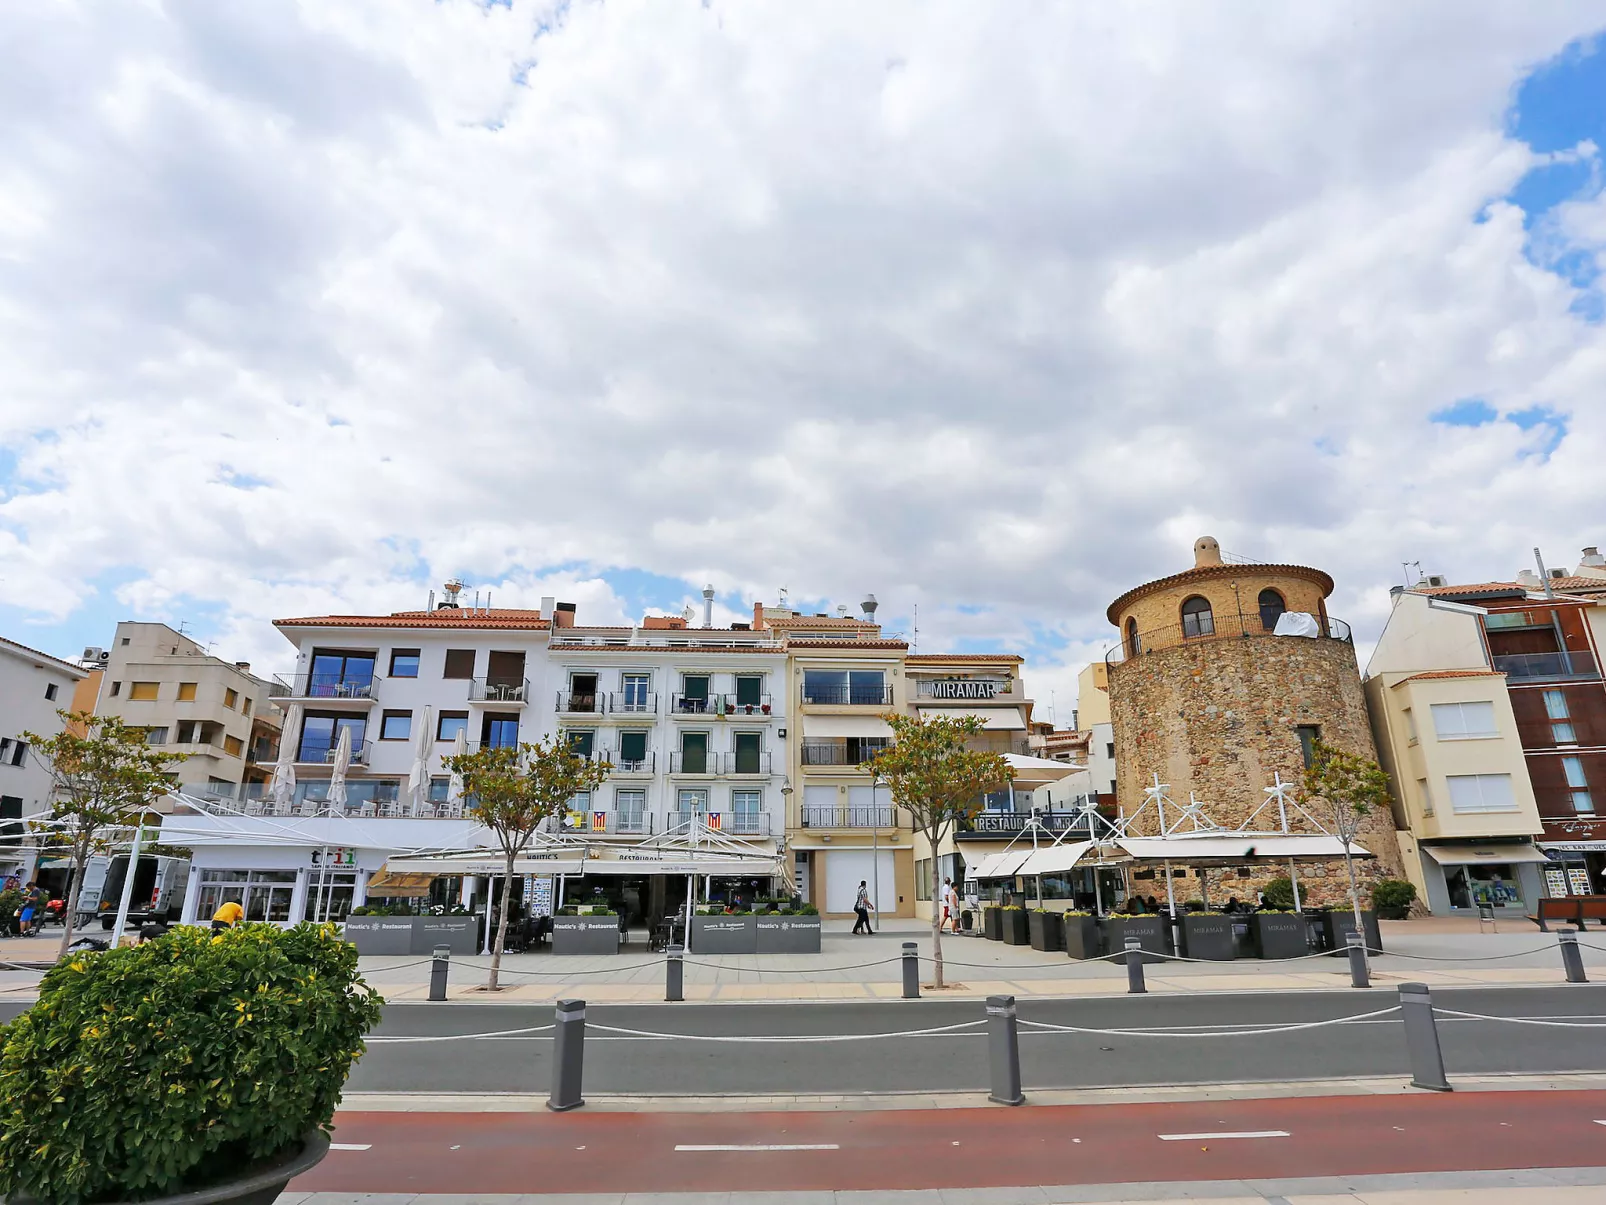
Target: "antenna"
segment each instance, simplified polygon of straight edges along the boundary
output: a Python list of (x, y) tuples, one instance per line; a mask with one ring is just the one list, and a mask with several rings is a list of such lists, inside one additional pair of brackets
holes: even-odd
[(913, 617), (911, 651), (918, 653), (918, 639), (919, 635), (918, 620), (918, 603), (913, 606)]
[[(1402, 572), (1404, 576), (1404, 584), (1408, 589), (1421, 579), (1421, 561), (1402, 562)], [(1415, 578), (1410, 574), (1413, 569), (1415, 570)]]

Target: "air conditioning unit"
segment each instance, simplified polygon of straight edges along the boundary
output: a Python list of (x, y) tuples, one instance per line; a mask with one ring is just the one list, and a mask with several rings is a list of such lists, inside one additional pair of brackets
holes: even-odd
[(1427, 582), (1430, 587), (1444, 587), (1449, 584), (1446, 577), (1441, 575), (1431, 575), (1427, 578)]
[(1563, 568), (1552, 568), (1548, 571), (1550, 579), (1561, 579), (1568, 576), (1567, 571)]
[(100, 664), (107, 664), (110, 659), (110, 651), (96, 647), (86, 647), (82, 652), (81, 660), (85, 662), (94, 662)]

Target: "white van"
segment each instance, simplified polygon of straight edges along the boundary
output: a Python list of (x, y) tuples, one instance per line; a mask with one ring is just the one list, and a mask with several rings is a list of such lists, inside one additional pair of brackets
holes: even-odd
[[(139, 925), (154, 922), (176, 923), (180, 917), (189, 876), (190, 859), (164, 856), (141, 856), (135, 868), (128, 920)], [(97, 910), (103, 929), (110, 930), (114, 926), (130, 861), (126, 854), (107, 859), (109, 866), (103, 871)], [(85, 897), (80, 896), (80, 916), (85, 912)], [(86, 888), (91, 884), (90, 878), (86, 875)]]

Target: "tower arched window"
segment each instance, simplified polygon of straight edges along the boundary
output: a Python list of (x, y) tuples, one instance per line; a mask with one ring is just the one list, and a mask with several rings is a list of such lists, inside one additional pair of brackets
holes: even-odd
[(1200, 596), (1194, 596), (1182, 602), (1181, 613), (1184, 637), (1197, 637), (1214, 635), (1213, 611), (1208, 600)]
[(1125, 628), (1126, 638), (1126, 650), (1128, 658), (1138, 656), (1141, 652), (1141, 645), (1135, 618), (1129, 617), (1126, 622)]
[(1274, 631), (1278, 621), (1287, 609), (1284, 597), (1275, 589), (1268, 588), (1261, 591), (1258, 596), (1258, 605), (1260, 620), (1264, 631)]

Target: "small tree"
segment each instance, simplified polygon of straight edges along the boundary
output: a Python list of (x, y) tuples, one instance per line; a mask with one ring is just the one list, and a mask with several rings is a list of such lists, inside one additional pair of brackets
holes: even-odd
[(65, 730), (47, 738), (25, 731), (33, 752), (47, 766), (53, 781), (52, 829), (69, 843), (72, 860), (72, 881), (59, 957), (65, 957), (72, 940), (84, 869), (91, 852), (105, 843), (108, 829), (138, 825), (151, 804), (170, 788), (170, 768), (183, 757), (150, 747), (144, 729), (126, 726), (118, 717), (60, 710)]
[(1388, 776), (1376, 762), (1349, 754), (1319, 741), (1315, 745), (1311, 763), (1304, 776), (1305, 805), (1342, 842), (1356, 932), (1364, 934), (1358, 885), (1355, 873), (1352, 846), (1364, 819), (1373, 812), (1389, 806)]
[(473, 815), (494, 834), (505, 859), (504, 888), (487, 989), (498, 991), (500, 964), (508, 928), (515, 860), (527, 847), (542, 823), (576, 795), (596, 790), (613, 770), (610, 762), (592, 762), (574, 749), (562, 735), (533, 744), (487, 747), (443, 759), (448, 769), (462, 778), (464, 794)]
[[(936, 717), (929, 720), (891, 713), (884, 717), (893, 730), (895, 742), (871, 758), (870, 769), (889, 783), (894, 804), (910, 812), (913, 826), (927, 838), (935, 862), (942, 841), (956, 821), (973, 817), (982, 807), (984, 792), (1010, 783), (1015, 773), (1001, 755), (967, 749), (966, 743), (982, 731), (982, 721), (976, 717)], [(934, 899), (932, 913), (934, 987), (940, 990), (944, 985), (940, 911)]]

